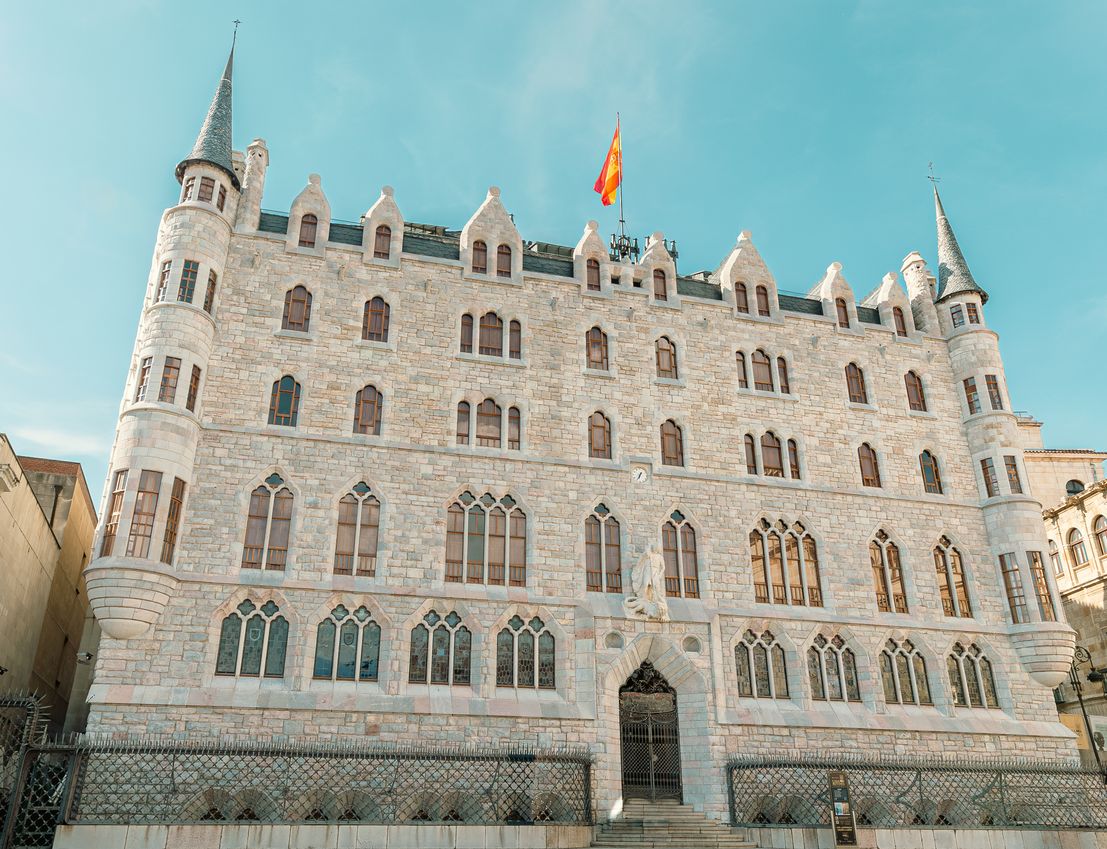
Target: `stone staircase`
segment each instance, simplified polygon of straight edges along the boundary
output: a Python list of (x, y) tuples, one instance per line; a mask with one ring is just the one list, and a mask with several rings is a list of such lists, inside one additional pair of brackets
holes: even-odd
[(748, 841), (745, 832), (709, 818), (674, 800), (647, 800), (631, 799), (626, 801), (619, 819), (596, 826), (593, 846), (614, 849), (705, 849), (744, 849), (758, 845)]

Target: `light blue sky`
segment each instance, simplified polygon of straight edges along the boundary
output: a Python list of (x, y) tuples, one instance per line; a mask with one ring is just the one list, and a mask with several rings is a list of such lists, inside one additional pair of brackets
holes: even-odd
[(976, 278), (991, 294), (987, 321), (999, 331), (1014, 404), (1045, 419), (1048, 445), (1107, 448), (1103, 359), (1107, 306), (1104, 276), (1107, 137), (1107, 6), (1101, 2), (686, 2), (410, 3), (11, 3), (0, 27), (0, 160), (5, 164), (0, 247), (0, 425), (20, 452), (80, 460), (98, 501), (160, 213), (178, 197), (172, 168), (190, 150), (226, 56), (233, 17), (243, 19), (235, 68), (235, 146), (264, 136), (272, 154), (264, 206), (285, 211), (311, 171), (320, 173), (336, 218), (356, 220), (389, 183), (407, 219), (460, 227), (495, 183), (524, 237), (573, 245), (590, 217), (609, 233), (617, 217), (591, 191), (619, 108), (623, 117), (628, 222), (638, 236), (660, 229), (679, 242), (681, 272), (714, 267), (747, 228), (782, 289), (805, 291), (837, 260), (860, 298), (915, 248), (934, 263), (934, 215), (925, 169), (934, 160), (947, 211)]

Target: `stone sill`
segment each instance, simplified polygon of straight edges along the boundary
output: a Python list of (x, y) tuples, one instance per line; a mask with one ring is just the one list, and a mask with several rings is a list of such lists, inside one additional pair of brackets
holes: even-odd
[(457, 352), (455, 358), (464, 362), (501, 366), (512, 368), (526, 368), (528, 364), (526, 359), (516, 359), (505, 356), (502, 357), (493, 355), (474, 354)]

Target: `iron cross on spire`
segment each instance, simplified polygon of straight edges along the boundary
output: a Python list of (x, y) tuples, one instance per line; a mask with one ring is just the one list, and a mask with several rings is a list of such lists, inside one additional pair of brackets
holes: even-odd
[(928, 165), (929, 173), (928, 180), (935, 184), (941, 181), (941, 178), (939, 178), (934, 175), (934, 171), (933, 162), (929, 162)]
[(232, 51), (235, 44), (237, 36), (237, 32), (238, 26), (242, 23), (240, 19), (236, 19), (232, 22), (234, 25), (234, 29), (232, 39)]

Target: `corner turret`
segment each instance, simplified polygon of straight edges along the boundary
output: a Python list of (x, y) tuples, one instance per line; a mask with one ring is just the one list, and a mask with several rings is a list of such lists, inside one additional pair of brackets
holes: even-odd
[(240, 180), (234, 169), (232, 150), (232, 80), (234, 49), (233, 44), (225, 68), (196, 141), (189, 155), (176, 166), (177, 181), (183, 183), (185, 172), (190, 165), (202, 163), (214, 166), (228, 175), (234, 188), (240, 189)]

